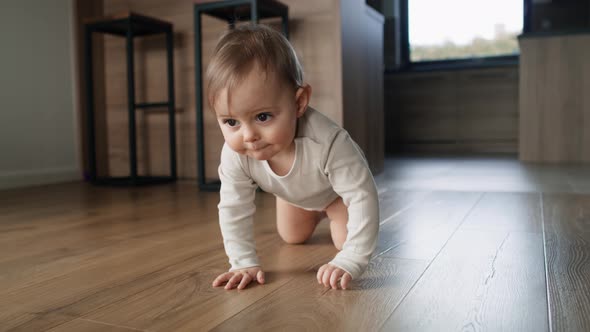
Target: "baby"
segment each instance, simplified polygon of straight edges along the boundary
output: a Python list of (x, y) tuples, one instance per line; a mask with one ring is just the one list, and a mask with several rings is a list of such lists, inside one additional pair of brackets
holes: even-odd
[(243, 289), (253, 280), (263, 285), (265, 279), (263, 269), (257, 257), (253, 234), (254, 199), (257, 187), (276, 196), (277, 230), (282, 239), (289, 244), (303, 243), (310, 238), (319, 221), (327, 215), (330, 220), (331, 237), (336, 248), (340, 250), (333, 260), (318, 269), (317, 281), (326, 287), (347, 289), (351, 280), (360, 276), (366, 268), (375, 248), (379, 225), (378, 197), (374, 180), (361, 150), (346, 131), (319, 112), (308, 106), (312, 88), (303, 82), (302, 68), (290, 43), (277, 31), (263, 25), (251, 25), (238, 26), (224, 35), (218, 43), (206, 73), (207, 99), (215, 113), (225, 141), (221, 154), (221, 162), (218, 170), (221, 181), (219, 217), (224, 246), (232, 269), (218, 276), (213, 282), (214, 287), (225, 285), (225, 289)]

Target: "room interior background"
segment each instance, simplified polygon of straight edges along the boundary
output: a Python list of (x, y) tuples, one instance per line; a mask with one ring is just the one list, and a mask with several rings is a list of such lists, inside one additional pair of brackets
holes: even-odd
[[(523, 85), (519, 63), (502, 67), (422, 72), (399, 72), (399, 1), (282, 0), (289, 8), (291, 39), (305, 67), (306, 78), (314, 88), (312, 105), (346, 128), (364, 149), (375, 173), (382, 168), (385, 153), (411, 152), (496, 153), (518, 154), (523, 143), (520, 115), (519, 93), (532, 86), (536, 90), (540, 78)], [(6, 49), (3, 53), (0, 107), (9, 111), (0, 113), (2, 157), (0, 164), (0, 188), (83, 179), (86, 162), (83, 63), (81, 27), (85, 18), (110, 15), (129, 10), (171, 22), (175, 32), (174, 66), (175, 70), (178, 173), (181, 178), (194, 179), (196, 175), (196, 155), (194, 97), (193, 1), (181, 0), (163, 2), (152, 0), (63, 0), (49, 6), (31, 0), (2, 2), (0, 14)], [(545, 122), (559, 123), (561, 139), (541, 142), (538, 137), (555, 137), (538, 126), (532, 130), (535, 144), (549, 145), (552, 152), (577, 143), (564, 154), (534, 150), (540, 160), (558, 162), (589, 161), (588, 136), (583, 134), (590, 102), (582, 97), (588, 88), (588, 80), (580, 80), (590, 69), (583, 57), (588, 52), (588, 39), (583, 32), (590, 26), (590, 10), (587, 1), (560, 0), (546, 1), (531, 0), (531, 32), (556, 32), (554, 49), (546, 54), (557, 54), (560, 47), (567, 47), (562, 54), (579, 54), (575, 61), (564, 57), (543, 59), (543, 67), (551, 68), (557, 63), (567, 70), (558, 79), (566, 83), (550, 109), (543, 111)], [(94, 39), (95, 90), (97, 114), (99, 171), (113, 175), (124, 174), (128, 171), (124, 40), (109, 36)], [(145, 102), (162, 100), (165, 95), (165, 51), (161, 37), (140, 39), (136, 43), (136, 91), (138, 100)], [(165, 111), (137, 112), (140, 171), (155, 174), (168, 172)], [(222, 138), (211, 115), (206, 120), (206, 177), (215, 178)], [(205, 17), (204, 28), (204, 65), (218, 37), (226, 28), (225, 23)], [(550, 47), (544, 41), (552, 38), (531, 38), (531, 47)], [(579, 112), (555, 113), (572, 102)], [(562, 31), (583, 31), (577, 34), (559, 38)], [(564, 67), (568, 63), (577, 63), (574, 67)]]

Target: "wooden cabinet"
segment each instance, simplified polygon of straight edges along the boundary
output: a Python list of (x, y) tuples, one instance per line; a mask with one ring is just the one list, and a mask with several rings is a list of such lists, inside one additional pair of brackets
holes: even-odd
[(590, 33), (586, 34), (542, 36), (538, 37), (521, 37), (519, 41), (521, 50), (520, 71), (520, 131), (519, 156), (521, 160), (544, 162), (590, 162)]
[(343, 126), (363, 150), (373, 172), (378, 173), (383, 169), (384, 159), (384, 110), (383, 79), (384, 71), (383, 48), (383, 29), (384, 19), (382, 15), (361, 1), (340, 1), (342, 22), (342, 76)]
[(366, 13), (367, 27), (366, 34), (367, 38), (366, 57), (367, 74), (366, 78), (367, 106), (367, 122), (365, 130), (366, 142), (367, 140), (366, 152), (370, 166), (374, 172), (379, 172), (383, 169), (385, 148), (384, 135), (384, 67), (383, 36), (384, 32), (383, 27), (384, 21), (383, 16), (375, 11), (370, 7), (366, 7)]

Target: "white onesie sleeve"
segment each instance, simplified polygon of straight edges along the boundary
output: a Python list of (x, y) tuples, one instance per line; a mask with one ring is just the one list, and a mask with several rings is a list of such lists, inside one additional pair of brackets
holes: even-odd
[(324, 170), (328, 177), (334, 191), (342, 198), (344, 203), (348, 208), (347, 236), (342, 249), (330, 263), (339, 267), (350, 273), (353, 279), (358, 278), (367, 267), (372, 254), (376, 247), (379, 227), (379, 213), (378, 196), (373, 177), (361, 150), (345, 131), (339, 131), (327, 151), (323, 154), (326, 158)]
[(230, 271), (255, 266), (260, 266), (256, 252), (253, 230), (253, 216), (256, 209), (254, 202), (255, 192), (257, 185), (250, 177), (245, 166), (240, 161), (238, 154), (232, 151), (227, 144), (224, 144), (221, 155), (221, 161), (218, 171), (221, 181), (220, 198), (220, 202), (218, 206), (220, 227), (223, 238), (225, 250), (231, 265)]

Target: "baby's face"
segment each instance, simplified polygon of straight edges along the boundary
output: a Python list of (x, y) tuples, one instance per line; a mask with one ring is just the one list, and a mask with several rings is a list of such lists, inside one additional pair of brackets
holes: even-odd
[(225, 140), (231, 149), (237, 152), (259, 160), (271, 160), (275, 157), (280, 157), (282, 152), (289, 151), (293, 148), (297, 119), (303, 113), (298, 114), (296, 92), (280, 83), (276, 76), (271, 74), (267, 75), (259, 66), (255, 65), (245, 79), (237, 86), (232, 89), (229, 101), (226, 89), (221, 90), (214, 103), (214, 109)]

